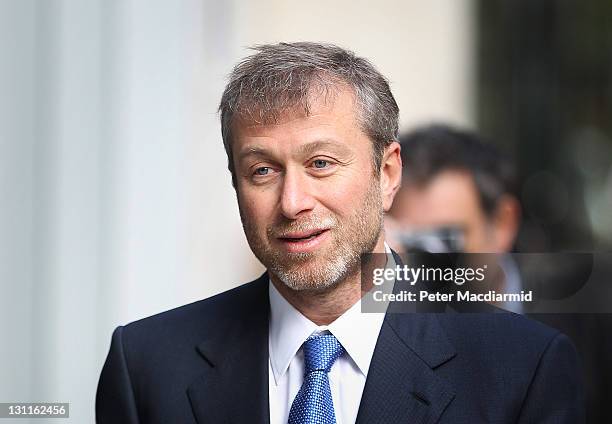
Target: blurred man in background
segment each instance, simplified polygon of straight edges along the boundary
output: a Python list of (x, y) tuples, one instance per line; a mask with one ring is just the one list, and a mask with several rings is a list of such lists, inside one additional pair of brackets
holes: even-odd
[[(400, 251), (419, 249), (433, 253), (457, 252), (502, 254), (512, 250), (520, 222), (520, 207), (516, 192), (516, 182), (513, 164), (492, 145), (483, 142), (477, 134), (443, 125), (432, 125), (417, 129), (400, 137), (403, 172), (403, 181), (386, 221), (389, 241), (392, 247)], [(513, 260), (508, 255), (498, 255), (499, 265), (503, 272), (495, 288), (498, 292), (519, 293), (522, 287), (520, 276)], [(521, 303), (508, 302), (501, 307), (516, 312), (522, 312)]]

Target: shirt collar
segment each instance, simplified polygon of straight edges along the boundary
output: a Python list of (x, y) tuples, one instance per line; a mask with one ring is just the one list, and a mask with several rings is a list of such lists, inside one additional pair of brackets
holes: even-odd
[[(290, 304), (278, 291), (270, 281), (269, 288), (270, 306), (271, 310), (269, 332), (269, 351), (271, 367), (277, 384), (280, 378), (285, 374), (292, 360), (306, 339), (315, 332), (328, 331), (332, 333), (342, 345), (347, 353), (357, 366), (363, 375), (367, 375), (374, 350), (384, 318), (385, 313), (362, 313), (359, 300), (348, 310), (328, 326), (318, 326), (303, 315)], [(385, 249), (388, 256), (387, 266), (394, 266), (394, 261), (389, 246), (385, 243)]]
[(318, 329), (317, 325), (304, 316), (289, 303), (278, 291), (269, 280), (270, 313), (269, 338), (269, 353), (271, 365), (275, 380), (277, 384), (280, 378), (284, 375), (288, 368), (291, 361), (303, 343), (312, 333)]

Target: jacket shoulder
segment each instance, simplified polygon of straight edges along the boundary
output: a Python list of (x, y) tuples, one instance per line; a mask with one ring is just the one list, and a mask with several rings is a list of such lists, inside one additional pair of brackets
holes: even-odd
[(537, 366), (545, 352), (559, 340), (565, 341), (571, 345), (569, 339), (557, 330), (524, 316), (509, 312), (500, 313), (454, 314), (442, 314), (439, 318), (447, 336), (456, 349), (461, 358), (478, 358), (478, 367), (495, 368), (501, 373), (508, 371), (512, 374), (523, 373), (528, 376)]
[[(539, 322), (518, 314), (504, 311), (505, 312), (478, 313), (441, 314), (441, 320), (449, 335), (449, 336), (461, 334), (472, 334), (475, 336), (486, 336), (490, 340), (505, 340), (509, 343), (514, 343), (518, 341), (522, 345), (535, 346), (546, 345), (559, 334), (559, 331)], [(456, 341), (460, 341), (462, 337), (455, 337)]]

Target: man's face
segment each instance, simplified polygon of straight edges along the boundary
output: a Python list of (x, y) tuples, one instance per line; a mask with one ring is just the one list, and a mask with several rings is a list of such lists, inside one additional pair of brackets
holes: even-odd
[(501, 247), (496, 237), (495, 223), (484, 212), (481, 207), (476, 187), (471, 175), (466, 172), (456, 171), (444, 171), (423, 186), (416, 185), (409, 183), (405, 184), (397, 194), (393, 208), (393, 216), (402, 230), (417, 231), (451, 226), (462, 228), (464, 236), (464, 251), (470, 253), (490, 253), (499, 252)]
[(254, 253), (273, 275), (293, 290), (313, 290), (320, 291), (333, 287), (358, 270), (360, 255), (374, 250), (377, 244), (382, 244), (382, 206), (380, 182), (373, 169), (372, 142), (361, 130), (356, 120), (354, 97), (350, 91), (341, 91), (331, 100), (313, 99), (308, 117), (299, 109), (287, 111), (276, 124), (262, 125), (238, 119), (233, 126), (233, 147), (237, 195), (242, 222), (248, 242)]

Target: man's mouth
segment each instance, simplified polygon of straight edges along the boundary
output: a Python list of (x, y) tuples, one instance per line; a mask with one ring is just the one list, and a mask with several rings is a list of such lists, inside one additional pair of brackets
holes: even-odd
[(326, 239), (330, 229), (315, 229), (305, 231), (293, 232), (284, 234), (278, 238), (286, 250), (293, 253), (297, 253), (308, 252), (316, 250), (322, 242)]
[(316, 230), (297, 232), (286, 234), (279, 238), (284, 241), (292, 242), (296, 242), (314, 239), (314, 238), (329, 230), (325, 229), (319, 229), (321, 230)]

